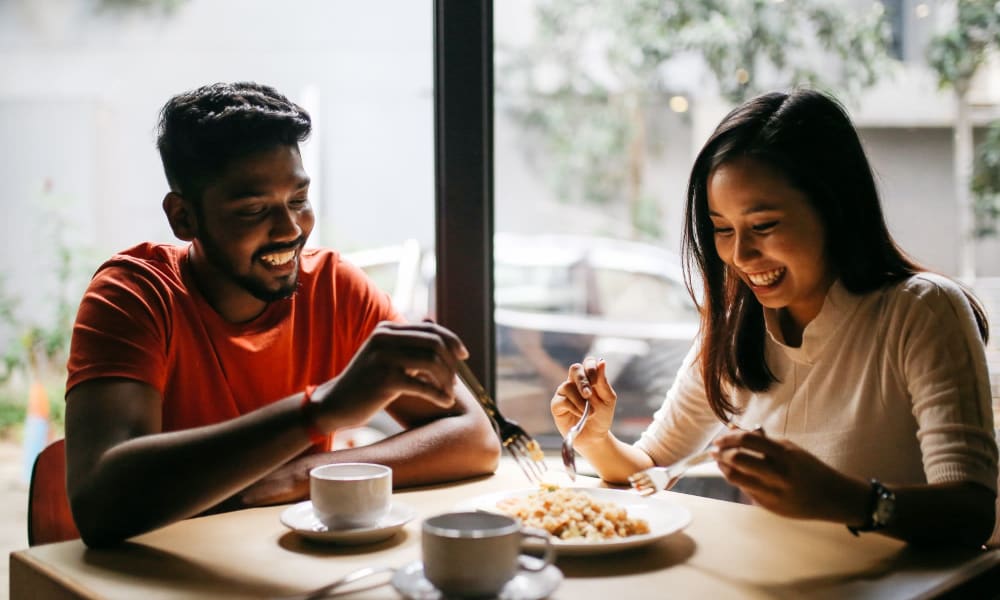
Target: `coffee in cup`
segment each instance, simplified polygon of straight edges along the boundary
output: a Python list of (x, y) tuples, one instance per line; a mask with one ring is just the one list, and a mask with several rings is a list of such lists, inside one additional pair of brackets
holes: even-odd
[(337, 530), (374, 527), (390, 511), (392, 491), (392, 470), (387, 466), (369, 463), (333, 463), (310, 469), (310, 499), (317, 517), (329, 530)]
[[(555, 552), (546, 531), (524, 528), (519, 521), (509, 516), (488, 512), (456, 512), (437, 515), (423, 521), (421, 541), (424, 577), (446, 596), (471, 597), (493, 597), (500, 593), (508, 582), (515, 577), (519, 569), (541, 571), (553, 562)], [(522, 554), (524, 541), (530, 538), (540, 539), (544, 544), (544, 555), (541, 561)]]

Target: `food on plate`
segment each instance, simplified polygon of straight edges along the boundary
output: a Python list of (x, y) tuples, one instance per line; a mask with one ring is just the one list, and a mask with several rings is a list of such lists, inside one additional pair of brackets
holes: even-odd
[(626, 509), (614, 502), (596, 500), (584, 491), (562, 488), (549, 484), (543, 484), (540, 490), (525, 496), (507, 498), (497, 502), (497, 509), (521, 520), (525, 526), (539, 528), (562, 540), (599, 541), (650, 533), (648, 521), (636, 518), (629, 518)]

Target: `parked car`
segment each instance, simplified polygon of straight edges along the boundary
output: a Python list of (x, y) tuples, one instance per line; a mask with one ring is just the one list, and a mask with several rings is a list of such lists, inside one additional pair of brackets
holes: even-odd
[[(499, 234), (495, 236), (494, 272), (497, 336), (497, 399), (502, 411), (522, 424), (545, 445), (555, 445), (559, 438), (548, 408), (554, 389), (565, 377), (568, 366), (589, 355), (607, 359), (609, 376), (619, 395), (614, 432), (625, 440), (634, 440), (649, 422), (653, 411), (659, 406), (696, 334), (698, 326), (698, 313), (684, 286), (678, 255), (648, 244), (592, 236)], [(433, 252), (411, 240), (399, 245), (344, 254), (346, 259), (363, 268), (391, 297), (399, 312), (414, 320), (433, 315), (432, 296), (435, 265)]]

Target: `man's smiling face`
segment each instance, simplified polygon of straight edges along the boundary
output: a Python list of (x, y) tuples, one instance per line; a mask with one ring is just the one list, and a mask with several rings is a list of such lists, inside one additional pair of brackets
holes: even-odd
[(237, 159), (205, 187), (196, 205), (197, 225), (192, 256), (207, 296), (217, 305), (238, 301), (240, 293), (263, 303), (291, 296), (297, 287), (300, 252), (314, 225), (315, 219), (308, 197), (309, 179), (304, 170), (298, 149), (294, 146), (280, 145)]

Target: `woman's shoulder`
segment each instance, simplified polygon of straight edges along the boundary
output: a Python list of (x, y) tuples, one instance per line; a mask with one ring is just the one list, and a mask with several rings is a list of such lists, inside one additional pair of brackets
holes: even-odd
[(888, 286), (882, 290), (887, 306), (895, 312), (910, 313), (916, 311), (927, 312), (941, 317), (955, 315), (971, 315), (971, 292), (954, 279), (933, 272), (919, 272)]
[(956, 300), (967, 303), (967, 291), (961, 284), (946, 276), (931, 272), (918, 272), (886, 288), (887, 295), (891, 297), (897, 297), (902, 301), (913, 301), (940, 302)]

